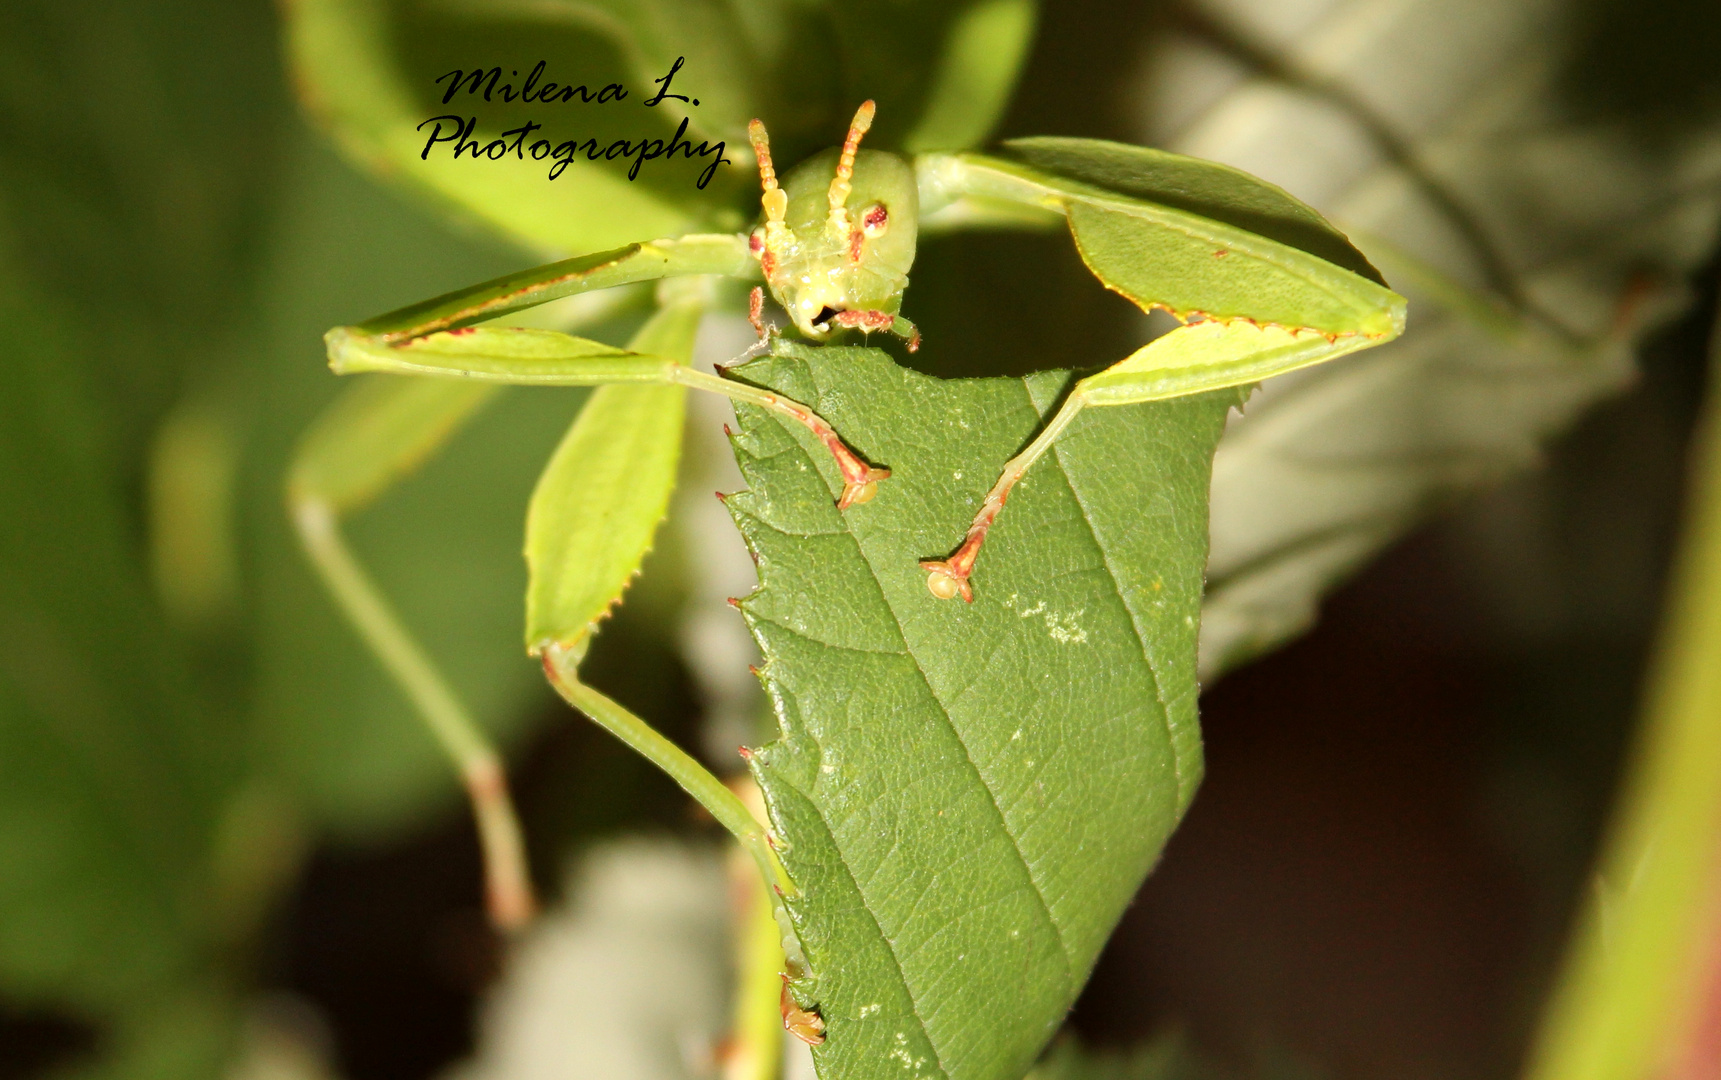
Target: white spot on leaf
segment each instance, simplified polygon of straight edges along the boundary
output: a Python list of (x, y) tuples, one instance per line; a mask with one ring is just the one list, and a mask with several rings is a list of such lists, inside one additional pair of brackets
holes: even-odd
[(1050, 638), (1061, 644), (1076, 645), (1087, 643), (1088, 637), (1085, 630), (1077, 620), (1085, 613), (1085, 609), (1078, 609), (1071, 613), (1061, 613), (1051, 610), (1046, 601), (1042, 600), (1027, 608), (1016, 607), (1017, 596), (1013, 593), (1007, 605), (1022, 618), (1042, 617)]

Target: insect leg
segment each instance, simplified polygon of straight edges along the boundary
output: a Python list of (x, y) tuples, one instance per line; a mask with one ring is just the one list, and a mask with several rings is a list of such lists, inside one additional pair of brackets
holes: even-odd
[(386, 344), (399, 345), (437, 332), (456, 330), (565, 297), (642, 282), (697, 275), (716, 275), (755, 280), (760, 268), (749, 251), (747, 236), (736, 234), (697, 234), (630, 245), (611, 251), (582, 256), (526, 270), (448, 294), (368, 320), (351, 330)]
[(775, 411), (806, 427), (826, 447), (840, 470), (844, 486), (837, 504), (843, 508), (870, 500), (890, 470), (870, 465), (846, 445), (830, 425), (805, 405), (749, 385), (705, 373), (666, 358), (624, 350), (553, 331), (522, 328), (471, 327), (436, 333), (397, 346), (364, 332), (362, 327), (341, 327), (326, 335), (331, 367), (338, 372), (372, 371), (449, 377), (527, 385), (591, 385), (651, 382), (676, 384), (715, 393)]
[(499, 753), (347, 546), (339, 526), (340, 515), (360, 508), (434, 452), (498, 389), (484, 384), (402, 380), (368, 380), (349, 388), (319, 419), (302, 440), (290, 470), (287, 491), (292, 520), (311, 563), (352, 626), (409, 699), (463, 779), (471, 802), (484, 855), (487, 902), (491, 920), (502, 930), (516, 929), (531, 918), (535, 905), (522, 836)]
[(923, 560), (920, 565), (928, 574), (928, 588), (937, 598), (948, 599), (960, 595), (966, 602), (972, 602), (973, 596), (969, 578), (986, 537), (1006, 502), (1011, 490), (1037, 459), (1045, 453), (1074, 418), (1089, 403), (1082, 383), (1078, 383), (1051, 420), (1026, 448), (1006, 463), (1000, 476), (984, 499), (962, 543), (947, 560)]
[(1061, 407), (1030, 445), (1009, 461), (973, 521), (963, 542), (948, 559), (924, 561), (930, 591), (941, 598), (973, 599), (969, 578), (981, 547), (1015, 483), (1051, 445), (1085, 406), (1121, 406), (1249, 385), (1266, 377), (1370, 347), (1376, 341), (1361, 334), (1331, 337), (1312, 331), (1259, 326), (1243, 320), (1228, 322), (1210, 320), (1184, 325), (1153, 340), (1120, 363), (1078, 381)]
[(688, 386), (709, 391), (774, 411), (795, 421), (810, 430), (832, 456), (840, 470), (844, 486), (837, 505), (842, 509), (868, 501), (876, 495), (877, 484), (891, 475), (889, 469), (870, 465), (850, 448), (827, 422), (806, 406), (785, 397), (738, 382), (702, 373), (690, 368), (680, 368), (674, 373), (676, 381)]

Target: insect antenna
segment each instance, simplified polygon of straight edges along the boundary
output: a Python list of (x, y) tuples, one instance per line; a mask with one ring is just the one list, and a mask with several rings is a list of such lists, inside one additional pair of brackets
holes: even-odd
[(846, 238), (849, 231), (849, 225), (846, 208), (846, 200), (852, 189), (851, 179), (860, 141), (872, 124), (876, 108), (874, 101), (870, 99), (863, 102), (858, 109), (848, 131), (834, 177), (829, 188), (830, 223), (832, 232)]
[(748, 125), (749, 138), (758, 162), (763, 191), (761, 203), (766, 215), (767, 239), (775, 238), (785, 227), (787, 197), (779, 185), (771, 157), (767, 132), (761, 120), (754, 118)]

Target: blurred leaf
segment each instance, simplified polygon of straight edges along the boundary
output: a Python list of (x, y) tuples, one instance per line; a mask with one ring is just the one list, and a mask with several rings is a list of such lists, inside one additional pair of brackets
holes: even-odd
[(1593, 403), (1628, 384), (1635, 342), (1684, 302), (1677, 283), (1712, 250), (1721, 195), (1721, 115), (1694, 105), (1658, 144), (1617, 118), (1587, 119), (1561, 101), (1573, 23), (1557, 0), (1505, 5), (1476, 0), (1378, 1), (1326, 7), (1216, 1), (1191, 4), (1190, 30), (1163, 36), (1152, 59), (1140, 136), (1173, 150), (1231, 164), (1284, 186), (1348, 229), (1410, 300), (1411, 321), (1403, 339), (1362, 356), (1268, 383), (1228, 432), (1215, 459), (1209, 596), (1203, 614), (1203, 672), (1210, 677), (1308, 626), (1320, 596), (1445, 501), (1534, 462), (1541, 444)]
[[(287, 8), (289, 47), (301, 96), (350, 156), (388, 179), (419, 188), (534, 249), (583, 253), (695, 230), (737, 231), (756, 215), (756, 184), (744, 127), (756, 115), (768, 123), (780, 167), (839, 141), (857, 103), (870, 96), (880, 108), (870, 145), (966, 146), (986, 136), (1006, 102), (1033, 26), (1031, 0), (957, 0), (907, 5), (879, 5), (848, 0), (809, 4), (777, 0), (651, 0), (641, 3), (612, 0), (451, 0), (445, 3), (373, 0), (297, 0)], [(708, 140), (711, 155), (637, 161), (576, 159), (552, 181), (549, 161), (504, 153), (501, 160), (453, 160), (450, 141), (427, 147), (432, 131), (419, 125), (437, 116), (474, 117), (481, 146), (525, 123), (541, 124), (531, 139), (595, 141), (600, 151), (618, 141), (671, 140), (683, 121), (695, 144)], [(537, 87), (548, 81), (600, 90), (612, 82), (626, 89), (627, 98), (606, 103), (508, 101), (500, 86), (521, 87), (547, 56)], [(496, 94), (451, 90), (452, 73), (486, 72), (499, 68)], [(688, 98), (647, 105), (679, 62), (669, 92)], [(719, 155), (729, 161), (700, 180)]]
[[(142, 480), (156, 427), (188, 383), (218, 365), (245, 314), (246, 258), (262, 227), (272, 142), (284, 113), (273, 85), (271, 25), (266, 7), (185, 0), (149, 5), (89, 0), (49, 4), (24, 1), (0, 10), (0, 124), (16, 142), (0, 160), (0, 310), (9, 338), (0, 380), (0, 668), (0, 994), (78, 1013), (97, 1024), (99, 1053), (85, 1062), (92, 1075), (206, 1077), (218, 1069), (231, 1028), (217, 985), (226, 947), (253, 926), (230, 892), (221, 844), (243, 785), (246, 736), (229, 683), (212, 679), (151, 594)], [(230, 612), (231, 590), (214, 600)]]
[(760, 565), (761, 587), (740, 605), (767, 659), (763, 672), (783, 734), (752, 757), (799, 896), (787, 900), (806, 958), (795, 996), (820, 1010), (829, 1037), (813, 1051), (824, 1079), (918, 1075), (1011, 1079), (1027, 1069), (1075, 999), (1108, 935), (1193, 795), (1201, 771), (1193, 672), (1195, 623), (1204, 558), (1207, 455), (1237, 392), (1085, 413), (1016, 489), (979, 562), (973, 605), (933, 598), (917, 562), (953, 547), (1000, 467), (1041, 424), (1069, 375), (942, 383), (897, 366), (877, 350), (779, 343), (775, 355), (737, 371), (815, 408), (864, 456), (894, 469), (873, 502), (840, 513), (832, 504), (840, 483), (827, 454), (807, 449), (799, 430), (743, 407), (736, 455), (751, 489), (728, 502)]
[(904, 140), (903, 148), (912, 153), (973, 148), (985, 142), (1008, 105), (1021, 65), (1032, 40), (1037, 11), (1034, 0), (985, 0), (968, 6), (951, 25), (922, 116)]
[(689, 1080), (706, 1074), (696, 1068), (698, 1049), (715, 1045), (723, 1034), (728, 973), (728, 884), (716, 853), (660, 840), (633, 839), (594, 850), (571, 875), (562, 906), (545, 912), (514, 949), (504, 976), (488, 996), (480, 1022), (479, 1045), (471, 1061), (454, 1069), (449, 1080)]
[(1130, 1048), (1092, 1048), (1072, 1037), (1061, 1037), (1028, 1074), (1026, 1080), (1198, 1080), (1213, 1076), (1213, 1070), (1205, 1068), (1195, 1060), (1185, 1040), (1176, 1032), (1170, 1032)]
[(234, 765), (217, 721), (190, 691), (185, 663), (151, 602), (139, 560), (91, 440), (91, 411), (77, 390), (77, 348), (35, 307), (9, 291), (4, 302), (12, 346), (0, 398), (0, 557), (11, 570), (0, 579), (0, 846), (0, 969), (11, 992), (55, 997), (102, 1010), (181, 977), (199, 961), (210, 834)]
[(0, 124), (12, 146), (0, 160), (0, 224), (13, 255), (42, 293), (75, 306), (75, 317), (91, 334), (89, 393), (119, 476), (136, 476), (153, 423), (178, 396), (181, 378), (216, 361), (252, 283), (246, 269), (271, 193), (272, 147), (286, 116), (277, 86), (272, 20), (266, 4), (187, 0), (142, 4), (120, 0), (20, 1), (0, 8)]
[(1721, 1070), (1716, 1024), (1721, 1015), (1721, 932), (1714, 915), (1721, 906), (1721, 859), (1716, 855), (1721, 826), (1721, 613), (1721, 399), (1716, 373), (1721, 371), (1721, 332), (1712, 336), (1710, 385), (1693, 448), (1687, 510), (1656, 655), (1651, 662), (1636, 745), (1587, 906), (1525, 1074), (1533, 1080), (1614, 1080), (1659, 1075), (1699, 1078)]
[(638, 109), (646, 94), (636, 85), (624, 103), (570, 105), (560, 110), (476, 99), (465, 92), (444, 106), (435, 78), (474, 64), (528, 72), (547, 53), (558, 60), (547, 77), (589, 85), (595, 93), (607, 83), (628, 81), (624, 67), (600, 38), (563, 31), (552, 48), (541, 25), (520, 34), (476, 33), (469, 24), (415, 23), (402, 27), (383, 0), (297, 0), (287, 8), (288, 45), (300, 94), (309, 111), (332, 130), (343, 150), (354, 160), (391, 179), (434, 194), (451, 207), (477, 217), (521, 244), (539, 250), (592, 251), (690, 230), (705, 217), (698, 205), (710, 201), (694, 187), (694, 177), (704, 165), (640, 169), (640, 184), (626, 179), (628, 164), (575, 161), (553, 181), (548, 176), (552, 164), (527, 158), (456, 162), (448, 150), (423, 157), (429, 137), (419, 126), (436, 115), (480, 116), (483, 126), (472, 135), (483, 145), (518, 123), (539, 122), (546, 130), (533, 134), (555, 141), (595, 138), (603, 148), (616, 139), (669, 138), (675, 127), (665, 117)]
[(8, 997), (74, 1011), (101, 1024), (100, 1055), (84, 1060), (77, 1075), (144, 1080), (213, 1077), (221, 1064), (231, 1027), (220, 997), (206, 989), (222, 938), (235, 924), (219, 893), (214, 834), (227, 813), (238, 765), (231, 718), (213, 711), (190, 687), (187, 659), (149, 597), (143, 565), (92, 432), (94, 411), (79, 391), (88, 358), (40, 300), (13, 286), (0, 301), (9, 336), (9, 359), (0, 372), (0, 556), (9, 571), (0, 575), (0, 892), (0, 987)]

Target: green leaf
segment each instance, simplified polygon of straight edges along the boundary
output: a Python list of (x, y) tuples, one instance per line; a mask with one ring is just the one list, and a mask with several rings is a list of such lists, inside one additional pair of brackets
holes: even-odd
[(1011, 1080), (1024, 1072), (1073, 1004), (1106, 938), (1190, 801), (1201, 773), (1193, 651), (1205, 553), (1208, 462), (1236, 390), (1141, 406), (1088, 410), (1016, 489), (975, 570), (973, 605), (933, 598), (917, 561), (950, 552), (1004, 462), (1030, 438), (1069, 380), (1067, 371), (1010, 379), (941, 382), (897, 366), (877, 350), (786, 344), (738, 373), (813, 406), (863, 455), (894, 470), (872, 503), (836, 511), (837, 470), (801, 431), (743, 407), (736, 455), (751, 489), (728, 502), (758, 561), (762, 585), (741, 606), (766, 658), (763, 673), (783, 734), (752, 757), (799, 896), (787, 901), (808, 967), (793, 989), (824, 1016), (828, 1038), (815, 1054), (823, 1080), (916, 1076)]
[[(594, 392), (538, 480), (527, 515), (526, 554), (529, 572), (526, 606), (526, 645), (535, 654), (547, 643), (573, 645), (584, 639), (614, 604), (637, 573), (667, 508), (676, 482), (686, 407), (686, 389), (680, 386), (607, 385)], [(689, 362), (703, 306), (696, 303), (672, 303), (662, 309), (630, 342), (630, 349)]]
[(204, 676), (197, 650), (153, 596), (145, 550), (144, 483), (153, 433), (186, 385), (215, 365), (246, 312), (249, 253), (262, 239), (275, 136), (287, 114), (276, 90), (272, 20), (263, 8), (204, 0), (23, 2), (0, 8), (0, 127), (20, 141), (0, 159), (0, 322), (6, 329), (6, 360), (0, 367), (0, 833), (0, 997), (73, 1014), (98, 1026), (99, 1046), (87, 1062), (121, 1076), (145, 1045), (187, 1080), (217, 1076), (230, 1020), (205, 992), (221, 951), (248, 928), (221, 896), (219, 837), (243, 779), (245, 727), (229, 688)]
[[(511, 39), (474, 41), (470, 26), (427, 25), (421, 12), (405, 23), (378, 0), (304, 0), (285, 8), (287, 42), (297, 84), (308, 109), (331, 128), (344, 152), (373, 170), (436, 196), (452, 208), (477, 217), (529, 248), (588, 252), (687, 231), (703, 218), (699, 204), (711, 205), (685, 173), (691, 162), (676, 170), (672, 195), (667, 169), (642, 168), (638, 184), (627, 180), (628, 163), (575, 161), (553, 182), (543, 161), (530, 160), (456, 161), (447, 151), (422, 157), (429, 136), (418, 125), (437, 115), (479, 116), (474, 137), (486, 144), (510, 126), (515, 113), (465, 94), (444, 106), (435, 77), (472, 64), (522, 66), (528, 71), (545, 50), (542, 27)], [(542, 137), (555, 137), (551, 122), (569, 125), (557, 140), (593, 137), (606, 147), (615, 139), (669, 138), (675, 128), (653, 112), (625, 102), (599, 106), (594, 103), (547, 119), (542, 110), (528, 118), (546, 125)], [(591, 83), (594, 89), (626, 77), (601, 40), (575, 34), (556, 53), (568, 79)]]
[[(804, 3), (781, 0), (550, 0), (455, 0), (433, 4), (388, 4), (380, 0), (301, 0), (285, 8), (290, 59), (302, 99), (351, 157), (377, 173), (415, 188), (535, 249), (585, 252), (696, 230), (739, 230), (757, 214), (757, 188), (744, 128), (755, 115), (767, 121), (780, 168), (838, 142), (859, 101), (872, 97), (880, 107), (870, 146), (958, 149), (979, 143), (1001, 116), (1032, 37), (1033, 0), (967, 0), (889, 5), (850, 0)], [(617, 141), (670, 140), (684, 121), (696, 147), (704, 139), (728, 161), (696, 184), (718, 155), (643, 160), (635, 176), (628, 155), (592, 162), (583, 151), (554, 181), (546, 174), (555, 162), (506, 153), (496, 160), (454, 160), (447, 141), (425, 155), (431, 129), (418, 126), (436, 116), (477, 116), (475, 137), (481, 146), (526, 122), (543, 124), (530, 138), (595, 140), (600, 153)], [(625, 86), (627, 98), (602, 104), (505, 102), (501, 83), (521, 87), (535, 63), (552, 57), (539, 81)], [(489, 100), (461, 91), (445, 104), (446, 76), (476, 65), (501, 68), (498, 90)], [(671, 91), (699, 102), (666, 99), (644, 107), (679, 60)]]
[(188, 691), (185, 660), (155, 611), (101, 461), (90, 443), (92, 409), (63, 371), (82, 360), (62, 329), (11, 295), (3, 305), (12, 338), (0, 394), (0, 556), (11, 570), (0, 577), (0, 864), (0, 979), (11, 993), (37, 998), (52, 995), (87, 1008), (113, 1008), (178, 977), (195, 960), (200, 918), (195, 901), (221, 789), (230, 778), (221, 758), (220, 728)]
[(677, 121), (687, 117), (691, 131), (745, 144), (747, 123), (766, 103), (762, 85), (769, 72), (764, 60), (773, 52), (771, 39), (783, 37), (783, 14), (774, 3), (759, 4), (754, 19), (747, 19), (737, 4), (705, 0), (564, 0), (547, 4), (516, 0), (459, 0), (448, 7), (477, 22), (534, 22), (577, 29), (607, 39), (616, 49), (641, 97), (649, 97), (661, 87), (660, 81), (680, 60), (683, 65), (671, 81), (671, 92), (700, 98), (697, 109), (668, 96), (656, 106)]

